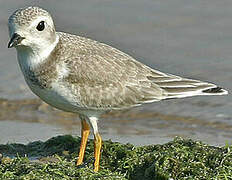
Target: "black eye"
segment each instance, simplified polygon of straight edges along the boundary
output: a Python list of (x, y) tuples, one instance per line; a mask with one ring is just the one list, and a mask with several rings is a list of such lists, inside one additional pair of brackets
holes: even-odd
[(39, 22), (39, 23), (36, 28), (38, 31), (43, 31), (45, 27), (44, 21), (43, 21)]

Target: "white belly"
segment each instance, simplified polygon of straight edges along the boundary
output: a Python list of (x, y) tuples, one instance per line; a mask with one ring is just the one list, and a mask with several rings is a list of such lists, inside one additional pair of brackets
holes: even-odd
[(53, 83), (52, 88), (50, 89), (42, 89), (39, 87), (29, 82), (27, 82), (31, 90), (44, 101), (52, 106), (53, 106), (61, 110), (67, 111), (70, 112), (75, 112), (77, 113), (82, 109), (78, 102), (77, 97), (74, 96), (69, 89), (68, 89), (61, 83)]

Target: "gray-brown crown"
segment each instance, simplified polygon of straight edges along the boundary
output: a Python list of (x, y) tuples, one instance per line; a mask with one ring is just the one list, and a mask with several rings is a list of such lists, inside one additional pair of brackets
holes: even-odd
[(41, 8), (37, 7), (26, 7), (28, 8), (24, 8), (16, 10), (9, 18), (9, 22), (13, 22), (19, 25), (26, 25), (30, 24), (30, 22), (37, 18), (39, 16), (50, 16), (50, 14), (45, 10)]

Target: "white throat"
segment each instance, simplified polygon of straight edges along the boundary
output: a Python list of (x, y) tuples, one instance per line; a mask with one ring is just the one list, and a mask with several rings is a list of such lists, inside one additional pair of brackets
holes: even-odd
[(56, 39), (53, 43), (46, 47), (39, 49), (32, 49), (24, 47), (20, 48), (17, 49), (18, 60), (21, 68), (23, 69), (21, 70), (25, 70), (25, 68), (29, 68), (32, 70), (36, 68), (39, 65), (46, 60), (46, 59), (54, 49), (56, 46), (59, 40), (59, 36), (60, 35), (56, 34)]

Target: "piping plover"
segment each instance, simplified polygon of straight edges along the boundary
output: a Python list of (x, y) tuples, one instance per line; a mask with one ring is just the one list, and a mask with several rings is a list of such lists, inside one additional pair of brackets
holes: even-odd
[(99, 166), (100, 152), (102, 144), (102, 140), (98, 130), (97, 122), (100, 115), (105, 112), (110, 110), (125, 109), (140, 105), (144, 103), (149, 103), (172, 98), (180, 98), (199, 95), (222, 95), (227, 94), (227, 91), (211, 83), (184, 78), (155, 70), (137, 61), (132, 57), (113, 47), (84, 37), (56, 31), (51, 15), (44, 9), (37, 7), (28, 7), (15, 11), (9, 18), (9, 31), (10, 39), (8, 47), (15, 47), (17, 51), (18, 62), (28, 85), (34, 93), (47, 103), (59, 109), (79, 114), (82, 126), (82, 136), (80, 150), (77, 165), (82, 164), (87, 141), (91, 126), (94, 133), (95, 156), (94, 171), (99, 171)]

